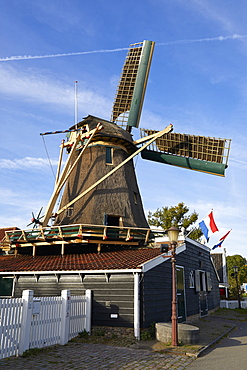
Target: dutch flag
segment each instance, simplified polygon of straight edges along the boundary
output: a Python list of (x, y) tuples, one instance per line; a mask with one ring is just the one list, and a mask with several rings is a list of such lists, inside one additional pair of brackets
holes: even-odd
[(217, 247), (221, 247), (222, 244), (231, 231), (232, 229), (228, 231), (224, 236), (219, 239), (219, 243), (215, 245), (214, 246), (212, 249), (213, 250), (217, 248)]
[(210, 237), (214, 232), (219, 231), (214, 220), (213, 213), (213, 209), (199, 224), (199, 226), (207, 241), (208, 242)]

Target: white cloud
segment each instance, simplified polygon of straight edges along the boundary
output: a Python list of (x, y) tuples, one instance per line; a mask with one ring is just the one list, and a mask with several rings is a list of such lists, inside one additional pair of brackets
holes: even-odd
[(38, 59), (53, 58), (70, 56), (85, 55), (89, 54), (108, 53), (112, 53), (121, 51), (128, 50), (128, 48), (118, 48), (114, 49), (101, 49), (89, 51), (74, 52), (66, 53), (53, 54), (41, 55), (26, 55), (14, 56), (2, 58), (0, 58), (0, 62), (6, 62), (19, 60)]
[[(0, 65), (0, 73), (1, 77), (0, 82), (0, 94), (10, 97), (24, 100), (25, 101), (49, 107), (62, 109), (66, 111), (72, 111), (74, 106), (74, 88), (64, 83), (55, 75), (51, 76), (50, 74), (39, 71), (40, 70), (31, 69), (24, 71), (5, 65)], [(105, 113), (105, 111), (109, 111), (112, 103), (105, 97), (95, 92), (96, 90), (85, 88), (81, 82), (78, 94), (78, 103), (83, 109), (83, 114), (90, 112), (95, 115), (97, 106), (97, 115)]]
[(17, 208), (19, 207), (25, 210), (30, 209), (31, 205), (35, 203), (39, 205), (40, 201), (35, 200), (34, 193), (33, 195), (32, 189), (28, 188), (21, 190), (18, 187), (14, 190), (9, 188), (1, 187), (0, 188), (0, 200), (1, 204), (5, 204), (16, 207)]
[(53, 159), (50, 159), (50, 163), (48, 159), (40, 158), (26, 157), (24, 158), (11, 160), (9, 159), (0, 159), (0, 168), (12, 170), (13, 168), (14, 170), (21, 169), (34, 169), (47, 168), (47, 166), (53, 165), (57, 165), (57, 160)]
[[(211, 37), (195, 39), (187, 39), (172, 41), (171, 42), (159, 43), (157, 45), (165, 46), (174, 45), (189, 44), (193, 43), (210, 42), (220, 41), (233, 40), (245, 40), (247, 39), (247, 35), (246, 35), (232, 34), (234, 35), (225, 36)], [(1, 58), (0, 60), (1, 62)]]
[(227, 15), (227, 7), (222, 6), (221, 2), (218, 4), (217, 2), (197, 0), (192, 0), (190, 3), (191, 7), (192, 6), (205, 17), (218, 23), (226, 30), (229, 32), (234, 32), (235, 28), (236, 30), (236, 25), (232, 19), (232, 14)]

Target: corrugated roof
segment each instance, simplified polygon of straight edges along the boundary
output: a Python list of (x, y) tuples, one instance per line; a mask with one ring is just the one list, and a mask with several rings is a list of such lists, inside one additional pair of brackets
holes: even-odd
[(160, 249), (156, 248), (152, 249), (145, 249), (127, 250), (106, 252), (99, 254), (95, 253), (73, 254), (64, 255), (38, 256), (33, 257), (30, 255), (17, 255), (16, 257), (13, 255), (4, 255), (0, 256), (0, 272), (28, 272), (37, 271), (35, 272), (54, 271), (103, 270), (112, 270), (135, 269), (139, 268), (144, 263), (160, 255)]

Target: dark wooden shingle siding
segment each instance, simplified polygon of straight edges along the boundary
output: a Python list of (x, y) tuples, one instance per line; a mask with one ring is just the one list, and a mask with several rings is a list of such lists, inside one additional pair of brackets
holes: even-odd
[(176, 261), (177, 265), (184, 266), (185, 292), (186, 306), (187, 316), (198, 314), (199, 310), (199, 300), (198, 295), (199, 293), (195, 291), (195, 288), (189, 288), (189, 277), (191, 271), (199, 270), (211, 273), (210, 274), (212, 285), (212, 290), (207, 292), (208, 311), (211, 310), (219, 306), (219, 299), (220, 301), (218, 283), (217, 277), (210, 257), (210, 252), (202, 249), (188, 242), (187, 241), (186, 251), (183, 252), (177, 255)]
[(167, 261), (156, 267), (146, 272), (143, 278), (141, 291), (142, 297), (142, 304), (141, 317), (142, 327), (146, 327), (150, 326), (154, 322), (165, 322), (170, 320), (171, 314), (171, 265), (169, 261)]
[[(44, 275), (37, 276), (31, 275), (23, 275), (18, 278), (15, 287), (15, 297), (21, 297), (23, 290), (28, 289), (34, 290), (34, 297), (45, 296), (60, 296), (61, 290), (66, 289), (70, 290), (71, 295), (84, 295), (86, 289), (91, 289), (93, 293), (92, 324), (102, 326), (118, 326), (133, 327), (134, 315), (134, 279), (133, 274), (90, 274), (82, 276), (78, 274)], [(116, 318), (110, 316), (117, 314)]]
[[(171, 278), (171, 260), (169, 259), (160, 265), (146, 272), (142, 279), (141, 288), (142, 299), (141, 316), (141, 324), (143, 328), (148, 327), (154, 322), (167, 322), (171, 320), (171, 291), (172, 287)], [(186, 313), (186, 317), (200, 314), (199, 295), (195, 288), (190, 288), (190, 271), (200, 270), (211, 273), (210, 274), (212, 285), (212, 290), (207, 292), (208, 310), (211, 310), (219, 306), (219, 295), (218, 282), (216, 274), (210, 258), (210, 252), (190, 243), (187, 242), (186, 250), (176, 255), (176, 265), (184, 268), (185, 301)]]

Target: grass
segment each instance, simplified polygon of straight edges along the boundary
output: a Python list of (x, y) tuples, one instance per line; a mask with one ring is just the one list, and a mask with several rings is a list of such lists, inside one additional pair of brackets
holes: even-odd
[(38, 348), (34, 347), (36, 348), (32, 348), (28, 350), (24, 351), (21, 357), (22, 357), (26, 358), (24, 357), (36, 356), (42, 353), (44, 353), (50, 350), (51, 348), (52, 347)]
[(247, 321), (247, 309), (242, 309), (244, 308), (238, 309), (240, 308), (232, 309), (224, 308), (220, 308), (214, 312), (213, 315), (219, 316), (223, 316), (228, 319), (230, 320)]

